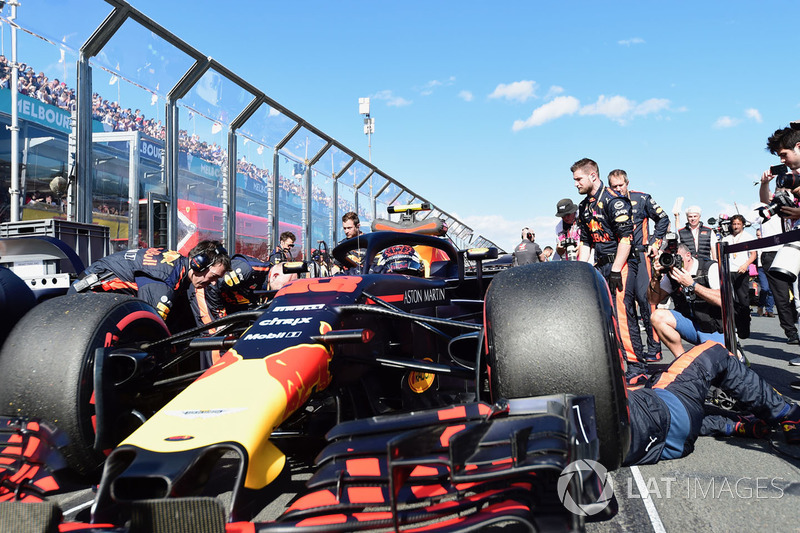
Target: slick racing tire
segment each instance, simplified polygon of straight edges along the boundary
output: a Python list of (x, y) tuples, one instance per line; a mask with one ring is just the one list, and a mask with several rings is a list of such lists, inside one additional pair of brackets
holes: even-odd
[(143, 301), (125, 295), (86, 293), (58, 297), (42, 302), (23, 317), (10, 334), (0, 353), (0, 414), (43, 418), (55, 423), (69, 438), (69, 444), (62, 450), (68, 465), (79, 474), (90, 477), (96, 474), (104, 458), (103, 452), (94, 450), (95, 422), (93, 375), (95, 349), (100, 347), (123, 345), (132, 341), (145, 341), (165, 338), (170, 332), (152, 307)]
[(561, 261), (526, 265), (513, 268), (496, 275), (488, 289), (485, 304), (485, 319), (492, 400), (556, 394), (594, 395), (598, 437), (600, 444), (600, 461), (609, 471), (618, 468), (626, 455), (630, 440), (630, 429), (620, 350), (614, 323), (613, 310), (606, 282), (589, 263)]

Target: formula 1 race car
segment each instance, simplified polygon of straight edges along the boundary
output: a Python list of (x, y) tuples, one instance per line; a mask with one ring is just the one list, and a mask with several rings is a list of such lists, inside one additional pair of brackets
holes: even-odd
[[(608, 471), (619, 467), (627, 451), (629, 428), (621, 359), (607, 285), (590, 264), (571, 262), (532, 264), (492, 274), (482, 271), (481, 263), (498, 255), (494, 249), (458, 251), (447, 239), (407, 232), (377, 231), (342, 242), (332, 254), (348, 271), (334, 277), (299, 279), (283, 287), (259, 308), (232, 314), (202, 328), (171, 335), (152, 307), (129, 296), (87, 293), (55, 298), (37, 305), (18, 322), (0, 352), (0, 524), (47, 524), (41, 531), (253, 531), (478, 531), (513, 523), (528, 530), (581, 530), (587, 516), (564, 505), (597, 502), (604, 487), (595, 472), (580, 471), (563, 483), (562, 470), (578, 459), (598, 460)], [(271, 521), (252, 521), (286, 478), (295, 456), (310, 453), (317, 453), (304, 491)], [(98, 483), (90, 515), (74, 523), (60, 523), (60, 511), (49, 498), (80, 483)], [(425, 267), (409, 276), (381, 267), (387, 248), (414, 247)], [(198, 369), (199, 352), (210, 350), (223, 354), (210, 369)], [(476, 263), (475, 276), (465, 275), (469, 261)], [(614, 505), (592, 518), (613, 515)]]

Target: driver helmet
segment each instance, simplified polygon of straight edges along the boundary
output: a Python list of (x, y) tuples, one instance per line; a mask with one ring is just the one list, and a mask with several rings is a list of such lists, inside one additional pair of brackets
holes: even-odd
[(423, 261), (421, 257), (413, 247), (409, 245), (394, 245), (382, 251), (376, 264), (381, 267), (381, 272), (389, 273), (404, 274), (423, 277), (425, 271)]

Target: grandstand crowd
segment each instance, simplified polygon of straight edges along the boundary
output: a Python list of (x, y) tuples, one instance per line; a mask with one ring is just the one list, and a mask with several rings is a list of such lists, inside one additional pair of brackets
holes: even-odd
[[(107, 131), (139, 131), (151, 138), (164, 141), (166, 137), (166, 126), (161, 120), (146, 117), (140, 108), (123, 107), (120, 103), (103, 98), (98, 93), (94, 93), (92, 99), (92, 118), (103, 124)], [(76, 109), (76, 91), (57, 78), (50, 79), (42, 70), (37, 74), (34, 68), (24, 63), (19, 63), (18, 92), (41, 102), (71, 112)], [(179, 130), (179, 145), (182, 151), (217, 166), (223, 165), (227, 157), (226, 151), (218, 143), (203, 141), (198, 134), (183, 129)], [(242, 157), (237, 162), (237, 171), (248, 178), (264, 184), (271, 184), (271, 172)], [(298, 199), (303, 198), (305, 191), (300, 176), (296, 173), (290, 179), (282, 175), (278, 177), (279, 188)], [(0, 89), (11, 89), (11, 64), (4, 55), (0, 55)], [(333, 208), (333, 200), (320, 186), (312, 185), (312, 200), (328, 209)], [(339, 195), (337, 203), (341, 212), (353, 211), (355, 206), (351, 201)], [(364, 206), (359, 206), (359, 213), (366, 218), (367, 212)]]

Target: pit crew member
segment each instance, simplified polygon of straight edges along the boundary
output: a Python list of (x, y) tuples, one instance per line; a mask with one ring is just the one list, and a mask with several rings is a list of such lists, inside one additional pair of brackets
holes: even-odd
[(216, 284), (210, 285), (203, 290), (197, 288), (198, 300), (205, 299), (211, 319), (215, 319), (231, 313), (246, 309), (250, 306), (260, 302), (262, 296), (258, 291), (267, 291), (267, 279), (271, 265), (254, 257), (241, 254), (237, 254), (231, 257), (231, 267)]
[(521, 242), (516, 246), (512, 255), (513, 259), (512, 266), (518, 266), (533, 263), (544, 262), (544, 257), (541, 248), (534, 241), (535, 235), (527, 226), (521, 230)]
[[(135, 249), (114, 253), (91, 264), (69, 289), (68, 293), (77, 293), (89, 290), (96, 292), (113, 292), (127, 294), (140, 298), (153, 306), (172, 331), (181, 331), (202, 322), (202, 312), (195, 297), (195, 291), (189, 291), (190, 286), (196, 289), (204, 289), (221, 277), (230, 267), (230, 259), (226, 251), (219, 241), (202, 241), (191, 250), (188, 257), (181, 256), (178, 252), (159, 248)], [(186, 320), (190, 314), (194, 316), (194, 320)]]
[(631, 255), (633, 232), (630, 200), (605, 187), (600, 177), (597, 162), (584, 158), (573, 164), (571, 169), (576, 187), (586, 198), (579, 204), (578, 219), (581, 236), (578, 260), (589, 261), (590, 249), (594, 249), (595, 266), (607, 280), (615, 310), (626, 363), (626, 383), (630, 386), (638, 385), (646, 379), (647, 364), (644, 358), (640, 333), (635, 313), (634, 283), (639, 262)]
[(709, 340), (724, 343), (718, 263), (708, 259), (694, 257), (685, 244), (678, 244), (676, 254), (680, 257), (681, 267), (676, 262), (672, 268), (665, 270), (660, 257), (665, 251), (660, 252), (653, 261), (654, 269), (652, 278), (649, 285), (650, 303), (656, 305), (669, 295), (673, 298), (675, 309), (656, 309), (650, 317), (655, 331), (677, 359), (684, 351), (681, 339), (696, 345)]
[[(688, 351), (664, 372), (653, 376), (644, 387), (628, 392), (631, 427), (631, 445), (624, 463), (628, 465), (655, 463), (662, 459), (673, 459), (685, 456), (693, 451), (698, 435), (736, 435), (762, 437), (768, 432), (765, 421), (779, 424), (788, 443), (800, 445), (800, 406), (787, 401), (764, 380), (718, 343), (708, 341)], [(729, 391), (755, 418), (732, 420), (719, 416), (706, 416), (704, 408), (705, 399), (712, 383)]]
[[(644, 357), (649, 361), (661, 361), (661, 345), (657, 335), (653, 330), (650, 319), (652, 311), (655, 307), (650, 304), (648, 297), (648, 285), (650, 280), (651, 264), (651, 259), (660, 247), (663, 238), (669, 229), (670, 223), (668, 214), (661, 208), (649, 194), (638, 191), (628, 190), (629, 179), (625, 170), (617, 169), (610, 172), (608, 176), (608, 187), (631, 200), (632, 215), (634, 226), (633, 253), (638, 257), (638, 266), (635, 284), (635, 295), (640, 315), (647, 334), (647, 349)], [(649, 219), (654, 221), (654, 231), (651, 237), (649, 229)]]

